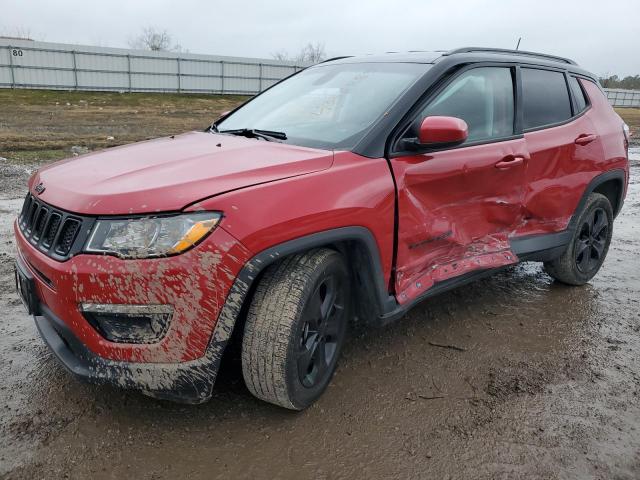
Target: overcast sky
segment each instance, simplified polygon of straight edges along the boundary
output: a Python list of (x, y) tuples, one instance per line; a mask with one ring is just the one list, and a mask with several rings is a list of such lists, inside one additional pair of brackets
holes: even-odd
[(270, 57), (273, 52), (283, 49), (295, 53), (309, 41), (323, 43), (329, 56), (411, 50), (438, 50), (466, 46), (515, 47), (518, 37), (523, 37), (519, 48), (571, 57), (584, 67), (598, 74), (640, 75), (640, 0), (619, 0), (612, 2), (585, 0), (459, 0), (455, 1), (411, 0), (394, 1), (388, 0), (315, 0), (224, 1), (208, 0), (0, 0), (0, 34), (13, 33), (16, 29), (27, 30), (34, 39), (56, 42), (126, 47), (129, 39), (147, 25), (169, 30), (175, 41), (191, 52), (237, 56)]

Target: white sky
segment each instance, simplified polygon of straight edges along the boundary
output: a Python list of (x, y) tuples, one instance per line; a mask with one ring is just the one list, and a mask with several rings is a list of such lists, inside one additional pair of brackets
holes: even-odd
[(640, 75), (640, 0), (619, 0), (610, 3), (599, 0), (456, 0), (404, 0), (394, 2), (390, 0), (272, 0), (261, 2), (249, 0), (153, 0), (0, 0), (0, 34), (10, 34), (17, 29), (27, 30), (35, 40), (126, 47), (128, 40), (147, 25), (169, 30), (176, 42), (193, 53), (262, 57), (269, 58), (272, 52), (283, 49), (295, 54), (308, 41), (324, 43), (329, 56), (411, 50), (437, 50), (468, 46), (485, 46), (514, 48), (518, 37), (522, 36), (521, 49), (571, 57), (585, 68), (597, 74)]

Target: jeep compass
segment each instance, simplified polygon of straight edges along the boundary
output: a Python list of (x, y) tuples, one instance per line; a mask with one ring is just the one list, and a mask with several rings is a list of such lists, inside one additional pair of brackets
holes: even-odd
[(260, 399), (298, 411), (318, 400), (334, 374), (349, 322), (355, 318), (372, 326), (388, 324), (428, 297), (521, 261), (543, 261), (546, 272), (561, 283), (578, 286), (590, 281), (604, 262), (628, 183), (628, 129), (609, 104), (595, 76), (568, 59), (538, 53), (480, 48), (464, 48), (451, 51), (336, 58), (313, 66), (283, 80), (222, 117), (204, 130), (91, 153), (42, 168), (29, 179), (29, 191), (14, 229), (17, 243), (16, 287), (45, 342), (68, 370), (88, 381), (136, 389), (153, 397), (196, 404), (209, 400), (224, 350), (233, 333), (241, 345), (242, 372), (249, 391)]

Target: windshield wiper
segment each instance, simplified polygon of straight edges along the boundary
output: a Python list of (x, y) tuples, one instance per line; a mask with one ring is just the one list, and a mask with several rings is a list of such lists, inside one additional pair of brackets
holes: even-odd
[(239, 129), (223, 130), (218, 133), (223, 133), (241, 136), (244, 136), (248, 138), (261, 138), (268, 141), (279, 140), (286, 140), (287, 138), (286, 134), (283, 132), (274, 131), (258, 129), (254, 129), (243, 128)]

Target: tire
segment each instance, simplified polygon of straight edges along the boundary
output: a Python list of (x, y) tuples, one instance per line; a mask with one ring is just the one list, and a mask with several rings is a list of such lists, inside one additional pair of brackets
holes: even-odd
[(588, 198), (585, 206), (578, 219), (571, 243), (561, 257), (543, 264), (547, 273), (555, 279), (569, 285), (583, 285), (595, 276), (605, 259), (608, 251), (613, 231), (613, 212), (610, 202), (604, 195), (597, 193), (591, 193)]
[(341, 254), (329, 249), (318, 249), (286, 258), (277, 264), (268, 267), (257, 287), (248, 310), (242, 342), (242, 367), (244, 380), (251, 393), (262, 400), (293, 410), (302, 410), (314, 403), (322, 394), (332, 378), (346, 333), (350, 310), (351, 297), (349, 275)]

